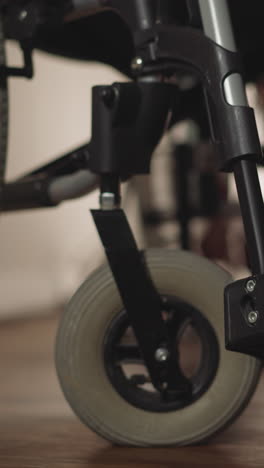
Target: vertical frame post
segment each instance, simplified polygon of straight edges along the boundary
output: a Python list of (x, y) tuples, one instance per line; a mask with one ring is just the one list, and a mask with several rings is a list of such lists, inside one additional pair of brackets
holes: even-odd
[[(247, 160), (234, 161), (233, 169), (240, 205), (241, 211), (246, 237), (250, 264), (253, 274), (264, 274), (264, 209), (263, 200), (256, 165), (253, 161)], [(230, 51), (235, 52), (236, 48), (234, 36), (228, 8), (226, 0), (199, 0), (199, 4), (204, 33), (219, 45)], [(235, 106), (248, 106), (247, 98), (241, 74), (233, 73), (226, 78), (223, 84), (223, 93), (228, 104)], [(236, 127), (233, 131), (236, 132)]]

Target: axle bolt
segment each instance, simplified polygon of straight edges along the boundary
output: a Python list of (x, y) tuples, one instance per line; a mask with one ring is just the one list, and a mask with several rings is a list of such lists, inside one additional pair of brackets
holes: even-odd
[(131, 65), (131, 69), (135, 72), (139, 72), (143, 67), (143, 62), (142, 58), (138, 56), (139, 57), (136, 57), (132, 60)]
[(164, 348), (158, 348), (155, 352), (155, 359), (159, 362), (163, 362), (167, 361), (168, 357), (169, 357), (169, 353), (168, 349)]
[(248, 314), (247, 318), (249, 323), (251, 324), (255, 324), (257, 322), (259, 314), (258, 311), (250, 311)]
[(23, 22), (24, 21), (25, 21), (28, 15), (28, 14), (27, 10), (21, 10), (19, 14), (19, 21)]
[(246, 285), (246, 290), (249, 292), (253, 292), (256, 286), (256, 281), (253, 279), (252, 279), (248, 281)]

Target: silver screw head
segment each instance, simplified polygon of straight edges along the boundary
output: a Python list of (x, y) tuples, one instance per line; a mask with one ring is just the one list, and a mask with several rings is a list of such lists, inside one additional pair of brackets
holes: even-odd
[(255, 324), (257, 322), (259, 314), (258, 311), (250, 311), (248, 314), (247, 318), (249, 323), (251, 324)]
[(246, 286), (246, 290), (249, 292), (253, 292), (256, 286), (256, 281), (254, 279), (250, 279), (247, 283)]
[(25, 20), (27, 18), (28, 14), (27, 10), (22, 10), (19, 14), (19, 19), (21, 22)]
[(132, 60), (131, 65), (131, 69), (136, 72), (139, 72), (143, 67), (143, 62), (142, 58), (138, 56), (139, 57), (136, 57)]
[(163, 362), (167, 361), (168, 357), (169, 357), (169, 353), (168, 349), (164, 348), (158, 348), (155, 352), (155, 359), (159, 362)]

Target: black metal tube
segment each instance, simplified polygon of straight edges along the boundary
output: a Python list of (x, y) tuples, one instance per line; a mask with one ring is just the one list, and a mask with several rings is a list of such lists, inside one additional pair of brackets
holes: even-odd
[(156, 4), (157, 3), (152, 1), (154, 0), (135, 0), (135, 3), (134, 3), (137, 14), (138, 25), (139, 29), (147, 29), (152, 27), (155, 22)]
[[(99, 0), (102, 7), (110, 8), (117, 12), (128, 24), (132, 31), (140, 31), (145, 30), (151, 27), (155, 24), (157, 11), (157, 0), (132, 0), (128, 1), (120, 0)], [(161, 0), (164, 2), (167, 0)]]
[(253, 274), (264, 274), (264, 206), (256, 165), (253, 161), (245, 160), (241, 160), (234, 165), (234, 174), (240, 206), (245, 232), (249, 258), (251, 268)]
[(88, 170), (88, 163), (89, 153), (88, 149), (89, 145), (83, 145), (75, 150), (51, 162), (36, 169), (14, 181), (4, 184), (0, 195), (2, 211), (9, 211), (26, 210), (36, 208), (55, 206), (62, 201), (79, 197), (92, 191), (98, 183), (97, 176)]
[(26, 179), (32, 179), (32, 176), (43, 175), (51, 177), (60, 176), (71, 174), (79, 170), (84, 169), (88, 169), (89, 150), (89, 146), (90, 145), (86, 144), (82, 146), (36, 169), (26, 174), (17, 180), (16, 182), (24, 181)]
[(49, 179), (40, 179), (36, 178), (29, 181), (25, 181), (9, 183), (5, 184), (2, 190), (1, 199), (2, 207), (1, 205), (1, 210), (5, 212), (31, 209), (55, 206), (56, 204), (51, 201), (48, 194)]
[(31, 178), (8, 183), (2, 187), (0, 197), (2, 211), (9, 211), (26, 210), (36, 208), (55, 206), (64, 201), (81, 197), (93, 191), (98, 185), (98, 177), (88, 170), (78, 170), (71, 174), (58, 177), (51, 177), (48, 175), (36, 175)]
[(189, 189), (188, 185), (189, 179), (189, 173), (191, 166), (192, 154), (192, 150), (191, 146), (186, 144), (176, 146), (174, 155), (175, 159), (174, 164), (176, 165), (176, 169), (174, 174), (175, 180), (174, 189), (178, 205), (177, 219), (178, 219), (180, 227), (180, 240), (182, 249), (188, 250), (190, 246), (189, 225), (191, 217), (191, 209), (189, 201)]

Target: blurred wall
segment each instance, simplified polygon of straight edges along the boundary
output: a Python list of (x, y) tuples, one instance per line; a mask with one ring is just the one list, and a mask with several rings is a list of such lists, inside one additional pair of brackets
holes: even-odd
[[(56, 307), (67, 300), (85, 277), (104, 256), (90, 216), (89, 208), (97, 207), (98, 193), (60, 205), (61, 207), (1, 215), (0, 226), (1, 245), (0, 290), (0, 317), (42, 313)], [(34, 55), (35, 69), (35, 77), (32, 81), (24, 79), (10, 79), (10, 121), (9, 150), (7, 174), (8, 179), (18, 176), (89, 140), (91, 121), (91, 87), (95, 84), (107, 84), (124, 78), (107, 66), (75, 62), (35, 51)], [(8, 64), (17, 64), (21, 62), (20, 50), (14, 45), (8, 44)]]

